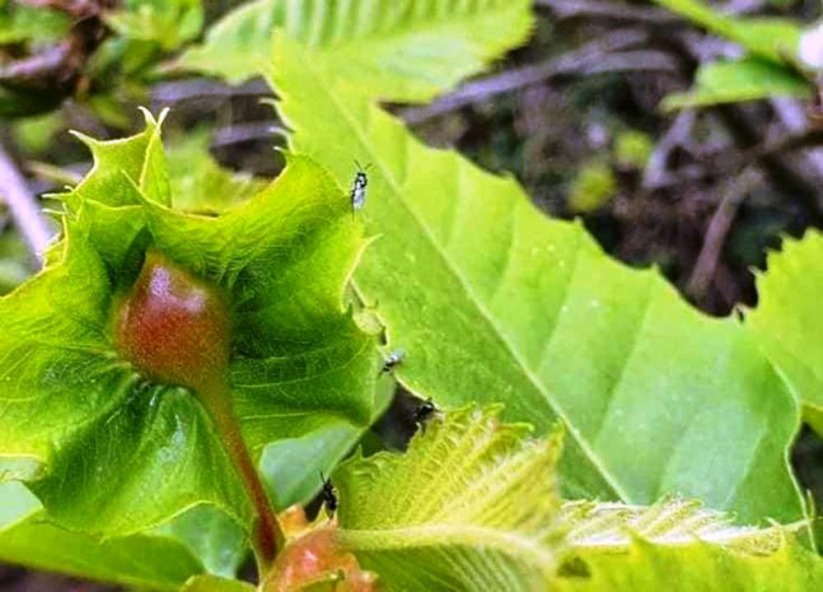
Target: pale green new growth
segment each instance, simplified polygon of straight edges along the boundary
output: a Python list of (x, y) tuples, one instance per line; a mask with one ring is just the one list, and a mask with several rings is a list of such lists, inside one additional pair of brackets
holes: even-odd
[(811, 229), (802, 240), (785, 239), (781, 252), (770, 253), (768, 260), (767, 271), (756, 274), (759, 302), (756, 308), (746, 313), (746, 323), (771, 359), (785, 374), (794, 387), (804, 406), (805, 419), (811, 423), (819, 433), (823, 434), (823, 317), (820, 310), (820, 299), (823, 294), (823, 234)]
[(649, 507), (583, 502), (568, 502), (562, 508), (560, 521), (567, 530), (566, 545), (571, 550), (559, 572), (559, 590), (577, 591), (632, 592), (649, 590), (688, 591), (698, 590), (724, 592), (731, 590), (769, 592), (775, 590), (800, 592), (820, 589), (823, 584), (823, 565), (813, 553), (803, 548), (795, 538), (794, 527), (774, 526), (762, 529), (732, 525), (731, 516), (704, 508), (697, 502), (674, 500)]
[(426, 431), (415, 438), (406, 454), (381, 453), (368, 458), (356, 458), (343, 464), (333, 477), (340, 496), (339, 524), (341, 545), (353, 551), (364, 567), (377, 572), (387, 590), (424, 590), (447, 589), (476, 590), (528, 590), (544, 588), (557, 564), (560, 538), (555, 518), (560, 504), (556, 481), (556, 464), (560, 449), (558, 436), (539, 441), (529, 440), (525, 426), (500, 424), (497, 411), (472, 408), (448, 413), (444, 422), (437, 418), (428, 423)]

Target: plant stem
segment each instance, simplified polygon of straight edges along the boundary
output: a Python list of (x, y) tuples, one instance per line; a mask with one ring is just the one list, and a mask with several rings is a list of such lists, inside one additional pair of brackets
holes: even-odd
[(231, 391), (227, 383), (223, 381), (217, 384), (211, 383), (211, 387), (202, 389), (199, 393), (202, 402), (213, 419), (221, 440), (235, 467), (257, 515), (257, 520), (252, 534), (251, 541), (257, 564), (259, 575), (261, 582), (270, 570), (279, 549), (283, 546), (285, 538), (269, 500), (259, 474), (243, 439), (237, 419), (233, 412)]
[(35, 199), (23, 177), (18, 170), (11, 158), (0, 145), (0, 198), (5, 199), (16, 227), (28, 244), (31, 250), (40, 262), (53, 234), (42, 216), (36, 204)]
[(715, 273), (723, 248), (726, 238), (741, 204), (756, 186), (762, 181), (762, 177), (756, 169), (747, 168), (728, 182), (724, 190), (722, 199), (709, 223), (701, 250), (687, 285), (686, 290), (692, 297), (699, 300), (704, 297)]

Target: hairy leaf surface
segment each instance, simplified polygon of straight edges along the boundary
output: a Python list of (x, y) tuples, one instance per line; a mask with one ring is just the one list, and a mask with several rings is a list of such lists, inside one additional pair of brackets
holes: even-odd
[(560, 590), (587, 591), (591, 590), (628, 591), (643, 590), (798, 591), (815, 590), (823, 586), (823, 561), (799, 544), (791, 528), (778, 525), (763, 529), (734, 526), (729, 516), (702, 508), (694, 502), (669, 501), (656, 506), (646, 507), (573, 501), (564, 505), (560, 521), (568, 528), (566, 541), (571, 551), (565, 565), (560, 570)]
[(540, 441), (528, 441), (526, 426), (500, 424), (496, 409), (482, 411), (472, 408), (448, 413), (444, 422), (432, 420), (424, 433), (415, 438), (406, 454), (383, 453), (367, 458), (357, 457), (344, 463), (333, 477), (340, 494), (339, 518), (341, 546), (353, 551), (363, 566), (376, 572), (387, 590), (521, 590), (544, 589), (556, 566), (558, 538), (555, 516), (560, 504), (555, 475), (559, 448), (558, 437)]

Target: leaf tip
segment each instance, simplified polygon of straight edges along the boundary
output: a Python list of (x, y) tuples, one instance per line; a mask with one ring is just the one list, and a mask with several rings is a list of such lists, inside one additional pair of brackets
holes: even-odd
[(152, 132), (159, 131), (162, 127), (170, 111), (169, 106), (162, 109), (156, 119), (148, 108), (142, 106), (138, 106), (138, 110), (142, 113), (146, 125), (147, 131), (151, 130)]
[(94, 153), (95, 147), (99, 145), (100, 141), (77, 130), (69, 130), (68, 133), (73, 136), (90, 149)]

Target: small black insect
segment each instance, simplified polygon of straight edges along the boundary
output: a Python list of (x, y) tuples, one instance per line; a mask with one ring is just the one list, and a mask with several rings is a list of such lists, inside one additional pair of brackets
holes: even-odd
[(324, 504), (327, 510), (332, 513), (336, 511), (338, 506), (338, 501), (335, 489), (330, 480), (325, 478), (321, 471), (320, 476), (322, 483), (322, 496)]
[(425, 432), (425, 428), (426, 424), (432, 417), (440, 411), (434, 403), (431, 397), (421, 402), (414, 411), (413, 416), (414, 422), (422, 432)]
[(358, 168), (350, 191), (350, 198), (353, 212), (359, 211), (364, 207), (366, 199), (366, 191), (368, 183), (368, 177), (366, 171), (370, 165), (367, 165), (364, 169), (356, 160), (355, 162)]
[(391, 371), (395, 367), (402, 362), (405, 357), (405, 351), (398, 349), (390, 351), (381, 369), (381, 373), (386, 373)]

